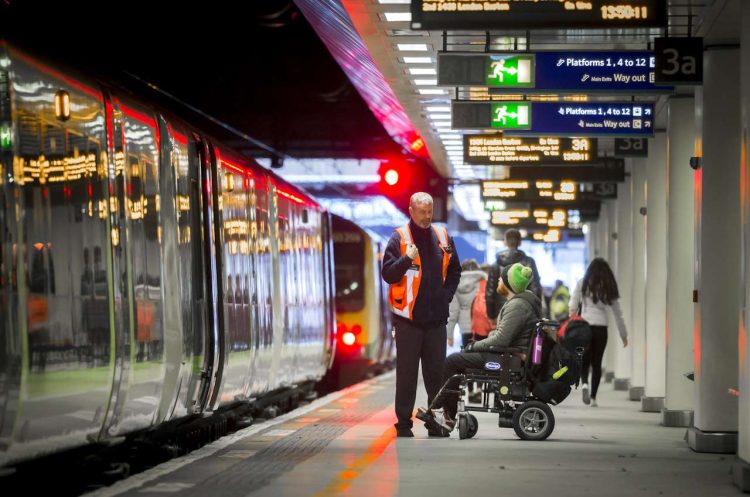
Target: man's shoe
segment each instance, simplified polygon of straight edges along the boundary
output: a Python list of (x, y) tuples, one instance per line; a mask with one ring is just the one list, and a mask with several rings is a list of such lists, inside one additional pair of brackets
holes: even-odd
[(588, 384), (584, 383), (582, 387), (582, 393), (583, 403), (587, 405), (589, 405), (591, 400), (590, 397), (589, 389)]
[(396, 429), (397, 435), (397, 437), (402, 438), (413, 438), (414, 436), (412, 429), (410, 428), (402, 427), (404, 428), (398, 428)]
[(432, 419), (431, 413), (429, 413), (429, 410), (422, 407), (418, 407), (416, 414), (416, 418), (426, 423), (427, 422)]

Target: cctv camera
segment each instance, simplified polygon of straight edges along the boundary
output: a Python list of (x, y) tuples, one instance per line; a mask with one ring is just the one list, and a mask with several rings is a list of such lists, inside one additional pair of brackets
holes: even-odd
[(689, 164), (692, 169), (696, 170), (700, 168), (701, 168), (701, 157), (691, 157), (689, 161)]

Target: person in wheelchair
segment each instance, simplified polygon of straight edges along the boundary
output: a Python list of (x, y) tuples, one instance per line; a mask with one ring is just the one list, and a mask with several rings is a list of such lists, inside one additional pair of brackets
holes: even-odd
[(507, 300), (498, 317), (496, 328), (482, 341), (469, 343), (461, 352), (455, 353), (446, 358), (443, 371), (443, 388), (430, 407), (430, 411), (421, 408), (417, 416), (424, 421), (438, 424), (443, 430), (444, 435), (447, 436), (454, 429), (459, 397), (457, 393), (460, 379), (453, 376), (463, 373), (468, 369), (482, 369), (488, 361), (496, 361), (500, 352), (511, 350), (524, 360), (535, 325), (542, 315), (540, 299), (534, 294), (526, 289), (534, 276), (532, 269), (516, 262), (503, 270), (497, 289)]

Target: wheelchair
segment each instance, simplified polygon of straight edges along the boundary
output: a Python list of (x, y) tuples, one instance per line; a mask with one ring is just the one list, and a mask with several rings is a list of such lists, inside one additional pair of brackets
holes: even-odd
[[(474, 437), (478, 430), (478, 419), (470, 412), (486, 412), (498, 414), (498, 426), (502, 428), (513, 428), (518, 437), (524, 440), (539, 441), (544, 440), (550, 436), (555, 427), (555, 417), (548, 403), (549, 397), (543, 399), (533, 393), (542, 391), (535, 388), (545, 375), (547, 369), (544, 359), (549, 353), (543, 355), (542, 365), (534, 365), (531, 360), (535, 335), (540, 331), (545, 337), (545, 330), (555, 330), (561, 325), (557, 321), (543, 320), (536, 321), (526, 355), (527, 361), (522, 360), (521, 350), (497, 348), (488, 352), (497, 356), (496, 360), (486, 362), (484, 369), (467, 369), (464, 373), (455, 375), (444, 384), (436, 398), (440, 399), (442, 393), (459, 394), (456, 422), (460, 440)], [(482, 394), (482, 404), (474, 404), (466, 402), (467, 385), (473, 382), (480, 387)], [(430, 411), (420, 410), (417, 416), (427, 424), (432, 422), (432, 428), (444, 431), (433, 419)], [(448, 389), (448, 385), (455, 382), (456, 377), (460, 382), (457, 390)], [(569, 386), (560, 385), (568, 389), (563, 398), (571, 391)]]

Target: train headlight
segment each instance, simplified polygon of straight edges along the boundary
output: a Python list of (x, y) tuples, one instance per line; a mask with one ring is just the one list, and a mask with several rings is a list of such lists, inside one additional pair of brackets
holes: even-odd
[(344, 333), (342, 337), (342, 341), (345, 345), (350, 346), (354, 345), (356, 341), (356, 335), (350, 331), (348, 331)]

